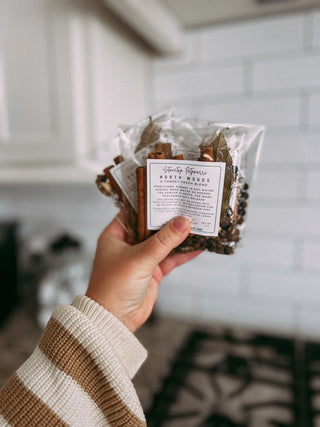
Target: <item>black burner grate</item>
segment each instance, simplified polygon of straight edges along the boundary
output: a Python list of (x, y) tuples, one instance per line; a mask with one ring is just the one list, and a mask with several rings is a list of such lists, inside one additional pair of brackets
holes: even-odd
[(291, 339), (263, 334), (252, 334), (228, 330), (213, 332), (196, 330), (191, 333), (172, 363), (169, 375), (164, 379), (161, 388), (154, 397), (150, 410), (146, 413), (148, 426), (153, 427), (290, 427), (320, 427), (320, 343), (305, 343)]

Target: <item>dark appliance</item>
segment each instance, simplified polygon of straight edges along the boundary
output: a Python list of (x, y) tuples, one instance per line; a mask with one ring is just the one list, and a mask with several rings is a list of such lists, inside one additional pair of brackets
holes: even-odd
[(0, 222), (0, 273), (1, 287), (0, 310), (0, 326), (3, 325), (8, 316), (12, 311), (18, 302), (18, 260), (17, 227), (17, 223), (13, 222)]
[(246, 333), (225, 329), (205, 331), (196, 330), (190, 335), (173, 361), (167, 376), (163, 380), (160, 390), (155, 394), (151, 407), (147, 412), (148, 427), (316, 427), (320, 425), (320, 344), (316, 342), (308, 342), (301, 340), (264, 334)]

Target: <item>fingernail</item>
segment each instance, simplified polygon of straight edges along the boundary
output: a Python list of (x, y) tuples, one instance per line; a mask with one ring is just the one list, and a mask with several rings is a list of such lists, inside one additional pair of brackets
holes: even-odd
[(184, 233), (187, 229), (189, 226), (189, 222), (186, 218), (182, 217), (179, 217), (174, 220), (173, 225), (176, 229), (178, 231), (181, 233)]

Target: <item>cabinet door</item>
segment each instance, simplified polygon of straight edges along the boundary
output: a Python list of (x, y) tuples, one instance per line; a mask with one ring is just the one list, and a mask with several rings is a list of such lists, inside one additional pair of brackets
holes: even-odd
[(0, 164), (19, 163), (27, 163), (68, 161), (74, 157), (73, 113), (72, 102), (72, 89), (70, 43), (68, 19), (69, 14), (67, 9), (72, 2), (57, 0), (12, 0), (8, 1), (0, 1)]

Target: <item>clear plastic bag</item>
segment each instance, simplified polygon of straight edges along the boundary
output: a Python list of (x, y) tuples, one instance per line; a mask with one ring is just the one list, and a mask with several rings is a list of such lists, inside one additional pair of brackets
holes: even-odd
[[(124, 212), (123, 220), (127, 229), (130, 243), (135, 244), (146, 238), (154, 232), (146, 229), (146, 218), (142, 221), (141, 216), (146, 216), (147, 191), (145, 178), (142, 177), (142, 169), (146, 168), (148, 158), (173, 159), (182, 159), (188, 161), (211, 161), (225, 163), (225, 173), (219, 225), (219, 232), (217, 236), (190, 235), (175, 251), (184, 252), (200, 249), (226, 254), (232, 254), (243, 233), (249, 197), (258, 163), (265, 129), (264, 126), (222, 123), (178, 117), (170, 110), (153, 117), (146, 118), (132, 126), (122, 126), (116, 139), (119, 149), (119, 156), (114, 160), (118, 166), (111, 165), (104, 170), (104, 174), (98, 176), (96, 182), (100, 191), (104, 194), (112, 197), (114, 201)], [(141, 194), (145, 194), (143, 202)], [(143, 214), (142, 201), (145, 209)]]

